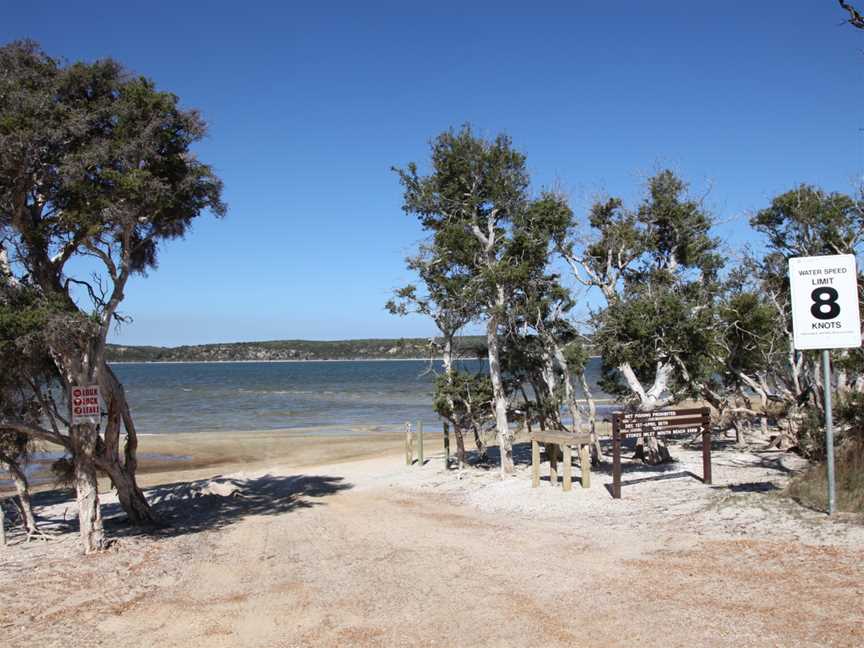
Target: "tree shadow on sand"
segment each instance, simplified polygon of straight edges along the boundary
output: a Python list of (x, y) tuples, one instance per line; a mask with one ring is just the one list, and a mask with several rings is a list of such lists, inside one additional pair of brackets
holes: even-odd
[[(148, 535), (159, 537), (170, 537), (223, 528), (249, 516), (277, 515), (322, 504), (321, 498), (352, 488), (352, 484), (344, 482), (342, 476), (304, 475), (280, 476), (268, 475), (252, 478), (232, 478), (221, 476), (188, 482), (178, 482), (147, 489), (144, 494), (163, 523), (160, 527), (135, 527), (131, 525), (119, 504), (102, 502), (103, 521), (109, 539)], [(33, 494), (40, 529), (53, 536), (78, 532), (78, 524), (74, 492), (60, 489)], [(14, 536), (17, 530), (7, 527), (7, 531)], [(4, 503), (9, 518), (10, 503)]]
[(249, 479), (218, 476), (190, 482), (180, 482), (158, 486), (146, 491), (147, 499), (165, 526), (156, 529), (131, 526), (118, 504), (108, 504), (103, 507), (106, 530), (113, 538), (150, 534), (166, 537), (177, 536), (224, 528), (247, 517), (280, 515), (299, 509), (322, 505), (321, 498), (352, 488), (352, 484), (344, 482), (342, 477), (321, 475), (280, 476), (267, 474), (263, 476)]
[[(498, 469), (500, 466), (500, 452), (498, 446), (486, 446), (486, 460), (482, 459), (476, 449), (466, 451), (466, 459), (468, 464), (484, 470)], [(513, 460), (515, 465), (531, 465), (531, 442), (513, 443)]]

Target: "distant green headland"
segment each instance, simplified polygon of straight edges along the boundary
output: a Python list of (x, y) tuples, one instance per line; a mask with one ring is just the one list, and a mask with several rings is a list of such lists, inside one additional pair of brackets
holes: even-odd
[[(329, 341), (289, 340), (225, 343), (171, 347), (137, 346), (109, 344), (107, 350), (107, 361), (112, 362), (271, 361), (302, 360), (339, 360), (427, 358), (439, 355), (432, 338), (394, 338), (390, 339), (364, 339)], [(481, 336), (463, 336), (457, 341), (465, 357), (486, 353), (486, 339)]]

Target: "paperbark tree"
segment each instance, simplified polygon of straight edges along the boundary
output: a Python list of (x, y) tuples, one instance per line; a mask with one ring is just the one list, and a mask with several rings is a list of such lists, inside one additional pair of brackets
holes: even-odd
[(457, 131), (448, 131), (438, 136), (431, 144), (431, 174), (422, 177), (414, 163), (397, 170), (404, 188), (404, 212), (417, 215), (422, 225), (431, 235), (432, 243), (452, 264), (459, 265), (470, 278), (479, 309), (486, 320), (486, 338), (502, 476), (513, 473), (512, 436), (508, 416), (508, 399), (501, 367), (501, 328), (505, 325), (510, 300), (531, 273), (542, 272), (547, 262), (548, 232), (532, 231), (535, 225), (546, 225), (543, 219), (553, 217), (545, 208), (551, 201), (535, 205), (529, 195), (529, 180), (524, 156), (513, 148), (510, 139), (504, 135), (488, 140), (475, 136), (468, 125)]
[[(647, 239), (639, 229), (635, 214), (623, 209), (623, 201), (613, 198), (594, 205), (589, 216), (589, 223), (595, 234), (592, 241), (579, 240), (580, 225), (574, 222), (571, 226), (567, 236), (559, 240), (558, 251), (568, 264), (576, 281), (590, 289), (596, 289), (602, 297), (607, 308), (618, 302), (623, 292), (623, 282), (625, 274), (636, 260), (646, 251)], [(650, 381), (650, 387), (646, 389), (628, 360), (624, 360), (616, 367), (620, 378), (625, 381), (631, 397), (636, 400), (638, 408), (647, 411), (665, 406), (672, 400), (667, 388), (671, 366), (668, 362), (655, 362), (654, 374)], [(607, 374), (609, 367), (608, 362), (605, 366)], [(652, 353), (649, 358), (655, 358), (656, 354)], [(612, 387), (618, 386), (615, 380)]]
[[(460, 469), (465, 464), (464, 424), (464, 406), (457, 408), (453, 399), (459, 390), (455, 388), (456, 364), (459, 354), (457, 346), (457, 334), (478, 315), (476, 301), (470, 293), (471, 285), (470, 277), (460, 270), (459, 266), (448, 262), (446, 251), (432, 246), (423, 246), (417, 255), (406, 260), (408, 269), (416, 273), (425, 287), (425, 292), (419, 293), (416, 286), (409, 285), (396, 291), (394, 298), (387, 302), (386, 307), (389, 312), (402, 316), (412, 313), (420, 314), (431, 318), (441, 335), (440, 342), (432, 340), (433, 345), (438, 348), (443, 363), (444, 380), (436, 382), (436, 401), (443, 399), (438, 412), (452, 424), (457, 444), (457, 458)], [(483, 453), (483, 446), (478, 446), (478, 452)]]
[[(63, 66), (43, 53), (34, 43), (17, 42), (0, 49), (0, 225), (11, 252), (11, 268), (21, 268), (21, 279), (37, 287), (48, 298), (59, 303), (64, 315), (54, 318), (45, 336), (64, 391), (72, 385), (98, 384), (108, 407), (108, 419), (103, 434), (94, 423), (71, 426), (65, 438), (73, 456), (79, 498), (82, 537), (86, 551), (98, 550), (103, 544), (96, 478), (97, 466), (108, 474), (132, 523), (149, 523), (155, 519), (135, 480), (137, 436), (123, 389), (105, 361), (106, 338), (112, 325), (126, 320), (119, 310), (130, 277), (156, 267), (160, 242), (183, 236), (194, 219), (207, 210), (221, 216), (226, 210), (220, 199), (221, 183), (208, 166), (199, 162), (189, 148), (205, 135), (205, 125), (197, 112), (179, 109), (177, 96), (157, 90), (151, 80), (133, 76), (112, 60)], [(92, 258), (102, 269), (94, 277), (76, 274), (69, 260), (82, 256)], [(119, 442), (121, 426), (127, 433), (122, 455)], [(38, 437), (39, 433), (22, 424), (16, 429)]]
[[(793, 257), (861, 253), (864, 240), (864, 200), (843, 194), (826, 192), (808, 185), (801, 185), (774, 198), (770, 206), (757, 212), (751, 219), (752, 227), (764, 236), (767, 250), (759, 257), (751, 254), (746, 266), (747, 277), (738, 281), (726, 303), (725, 327), (734, 327), (735, 335), (747, 340), (757, 353), (758, 363), (741, 365), (733, 338), (724, 361), (726, 370), (765, 404), (770, 401), (777, 410), (784, 432), (776, 440), (783, 447), (800, 447), (805, 452), (820, 451), (822, 439), (803, 439), (801, 434), (807, 407), (821, 415), (824, 401), (824, 387), (820, 374), (818, 353), (797, 351), (794, 347), (791, 317), (791, 299), (788, 277), (788, 258)], [(833, 361), (836, 367), (834, 388), (843, 396), (864, 391), (864, 381), (860, 380), (864, 364), (864, 350), (854, 349), (832, 352)], [(859, 290), (864, 295), (864, 279), (859, 271)]]
[[(575, 433), (582, 432), (584, 423), (576, 392), (575, 381), (583, 366), (571, 367), (569, 357), (564, 349), (576, 338), (577, 333), (566, 317), (575, 304), (569, 291), (560, 284), (556, 274), (549, 274), (536, 277), (524, 286), (512, 303), (510, 328), (513, 333), (507, 343), (517, 347), (521, 353), (512, 353), (511, 365), (507, 370), (515, 374), (524, 373), (525, 379), (533, 384), (538, 397), (535, 409), (546, 414), (556, 428)], [(571, 422), (570, 429), (563, 423), (560, 413), (565, 408)], [(520, 330), (533, 331), (533, 335), (519, 334)]]
[[(464, 432), (473, 431), (478, 454), (478, 460), (482, 462), (486, 460), (486, 449), (480, 435), (489, 427), (494, 428), (494, 419), (492, 388), (488, 375), (482, 372), (474, 373), (463, 371), (456, 371), (451, 375), (445, 374), (437, 377), (433, 407), (438, 414), (453, 423), (454, 427)], [(460, 467), (466, 463), (464, 436), (457, 437), (457, 457)]]
[(33, 339), (45, 322), (46, 307), (36, 290), (16, 283), (9, 273), (2, 244), (0, 244), (0, 366), (4, 367), (0, 375), (0, 464), (6, 469), (16, 486), (24, 527), (28, 538), (40, 533), (33, 511), (25, 469), (34, 446), (34, 438), (20, 431), (3, 427), (2, 421), (15, 420), (37, 427), (45, 420), (52, 420), (49, 405), (41, 399), (50, 397), (50, 387), (55, 383), (56, 369), (45, 351), (42, 343)]
[[(672, 404), (685, 396), (711, 398), (715, 348), (714, 303), (720, 285), (718, 276), (722, 265), (717, 239), (711, 236), (712, 219), (699, 202), (686, 196), (687, 185), (668, 170), (649, 178), (647, 195), (636, 210), (627, 210), (617, 197), (593, 205), (588, 221), (596, 235), (587, 242), (577, 239), (578, 224), (572, 223), (567, 236), (558, 241), (558, 249), (571, 268), (576, 280), (600, 293), (606, 303), (593, 317), (595, 332), (593, 340), (600, 350), (604, 369), (603, 387), (610, 393), (624, 395), (635, 410), (648, 411)], [(636, 453), (648, 463), (656, 463), (669, 458), (663, 443), (646, 437)]]
[(28, 461), (30, 452), (30, 439), (25, 435), (0, 429), (0, 464), (9, 474), (15, 485), (19, 501), (19, 508), (21, 512), (24, 528), (28, 538), (39, 533), (38, 527), (33, 510), (29, 486), (24, 467)]

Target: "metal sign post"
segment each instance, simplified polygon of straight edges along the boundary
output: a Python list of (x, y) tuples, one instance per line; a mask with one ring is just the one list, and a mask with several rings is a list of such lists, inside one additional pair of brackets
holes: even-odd
[(833, 437), (833, 425), (831, 383), (830, 353), (827, 349), (822, 351), (825, 419), (826, 449), (828, 492), (828, 514), (832, 516), (835, 511), (836, 492), (835, 485), (834, 448)]
[(828, 515), (834, 514), (836, 501), (832, 409), (832, 379), (830, 363), (830, 349), (861, 347), (861, 329), (858, 293), (858, 276), (855, 255), (848, 254), (810, 257), (789, 258), (789, 271), (792, 307), (794, 349), (799, 350), (822, 350), (823, 381), (828, 489)]

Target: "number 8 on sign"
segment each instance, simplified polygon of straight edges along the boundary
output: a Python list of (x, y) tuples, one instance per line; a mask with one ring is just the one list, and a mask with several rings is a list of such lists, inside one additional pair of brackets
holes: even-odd
[(837, 290), (829, 287), (821, 287), (812, 291), (811, 297), (814, 302), (810, 309), (813, 317), (822, 320), (830, 320), (836, 318), (840, 313), (840, 307), (837, 301), (839, 297)]

